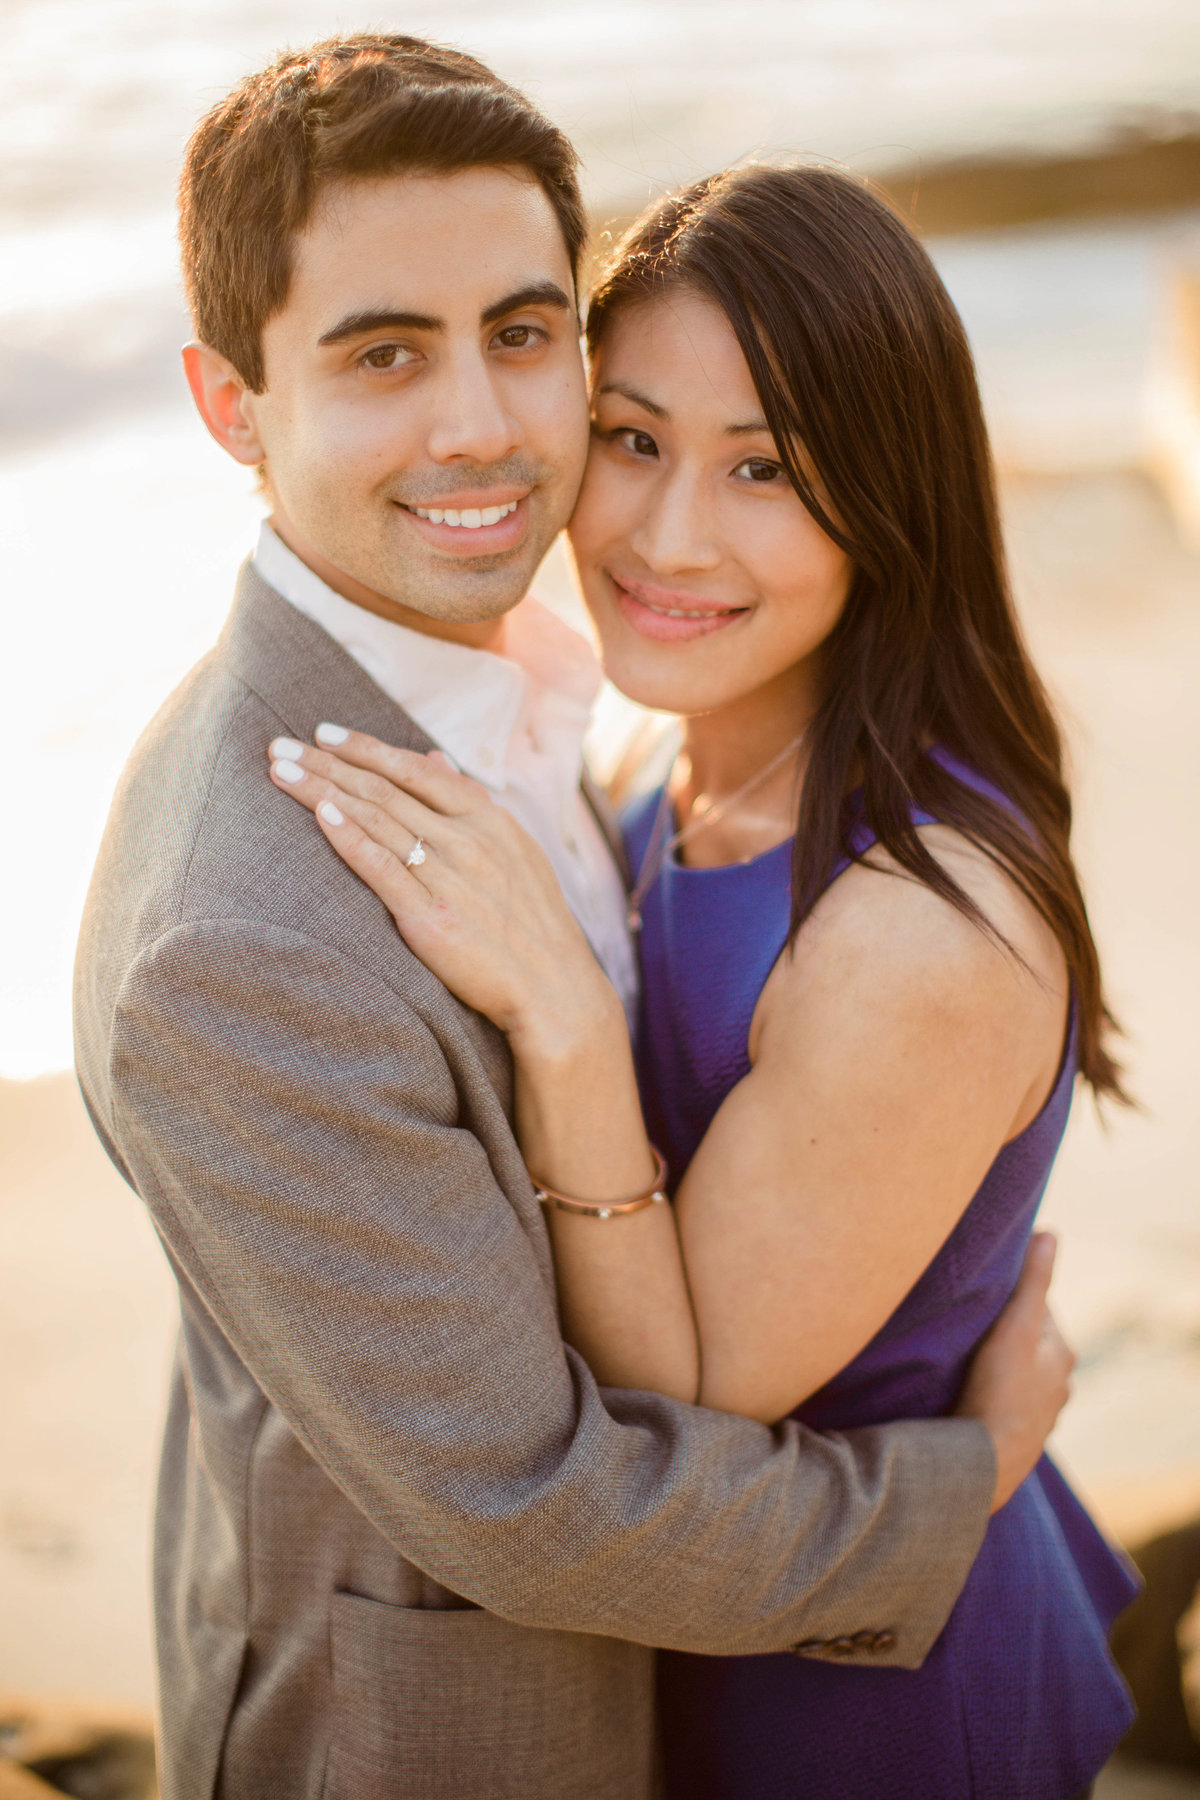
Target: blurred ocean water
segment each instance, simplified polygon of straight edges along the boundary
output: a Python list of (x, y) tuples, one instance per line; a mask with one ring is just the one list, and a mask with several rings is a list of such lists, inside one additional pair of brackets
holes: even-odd
[(488, 0), (422, 0), (380, 12), (311, 0), (7, 0), (2, 12), (7, 82), (2, 132), (9, 152), (0, 186), (3, 211), (45, 221), (49, 212), (151, 208), (168, 201), (180, 145), (193, 118), (237, 78), (285, 44), (303, 44), (333, 31), (384, 26), (467, 47), (534, 94), (576, 139), (585, 157), (592, 199), (600, 206), (636, 203), (651, 188), (691, 177), (761, 144), (877, 161), (963, 152), (1076, 146), (1154, 113), (1195, 111), (1200, 74), (1200, 14), (1184, 0), (976, 0), (968, 7), (937, 0), (616, 0), (570, 5), (533, 0), (516, 9)]
[[(628, 212), (655, 190), (756, 150), (813, 151), (870, 170), (912, 171), (941, 156), (1071, 150), (1200, 112), (1200, 8), (1174, 0), (874, 0), (626, 0), (570, 6), (533, 0), (518, 10), (476, 0), (423, 0), (386, 15), (311, 0), (1, 0), (7, 100), (0, 114), (0, 516), (7, 601), (0, 701), (37, 775), (9, 800), (10, 831), (38, 857), (39, 876), (0, 888), (0, 932), (23, 953), (7, 961), (0, 1017), (0, 1075), (28, 1076), (69, 1062), (67, 987), (77, 915), (112, 785), (140, 725), (220, 626), (236, 566), (252, 539), (257, 508), (245, 476), (211, 446), (189, 408), (176, 355), (188, 332), (176, 267), (172, 202), (180, 152), (195, 119), (242, 74), (278, 50), (335, 31), (382, 24), (469, 47), (534, 95), (580, 144), (590, 198), (599, 216)], [(979, 235), (932, 246), (974, 338), (998, 452), (1009, 466), (1047, 470), (1128, 466), (1141, 456), (1143, 398), (1158, 314), (1161, 268), (1200, 224), (1182, 216)]]

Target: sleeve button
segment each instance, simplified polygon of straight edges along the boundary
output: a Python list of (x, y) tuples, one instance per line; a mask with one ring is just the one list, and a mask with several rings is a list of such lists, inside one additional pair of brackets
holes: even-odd
[(886, 1652), (894, 1648), (897, 1640), (894, 1632), (890, 1630), (883, 1630), (874, 1634), (873, 1641), (870, 1647), (876, 1653)]
[(830, 1655), (841, 1657), (853, 1654), (856, 1648), (860, 1647), (854, 1637), (848, 1636), (841, 1636), (828, 1641), (826, 1648)]

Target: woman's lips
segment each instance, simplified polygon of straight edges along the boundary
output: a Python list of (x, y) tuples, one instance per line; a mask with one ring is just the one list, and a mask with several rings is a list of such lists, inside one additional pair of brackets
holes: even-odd
[(658, 642), (681, 642), (693, 640), (719, 631), (746, 614), (749, 608), (725, 606), (691, 596), (625, 582), (610, 575), (620, 615), (641, 635)]

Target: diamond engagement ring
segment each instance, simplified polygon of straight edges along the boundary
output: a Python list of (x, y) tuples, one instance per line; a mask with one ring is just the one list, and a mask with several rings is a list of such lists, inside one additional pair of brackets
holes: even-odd
[(418, 867), (426, 861), (426, 852), (422, 839), (419, 835), (405, 860), (405, 867), (411, 868)]

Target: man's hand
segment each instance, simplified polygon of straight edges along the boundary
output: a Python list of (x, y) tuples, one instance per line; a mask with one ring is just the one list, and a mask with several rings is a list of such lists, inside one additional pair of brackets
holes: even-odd
[(989, 1430), (995, 1446), (998, 1472), (991, 1512), (997, 1512), (1032, 1471), (1070, 1391), (1070, 1378), (1076, 1360), (1048, 1309), (1047, 1298), (1057, 1247), (1056, 1238), (1047, 1231), (1034, 1236), (1017, 1287), (976, 1355), (955, 1412), (979, 1420)]

